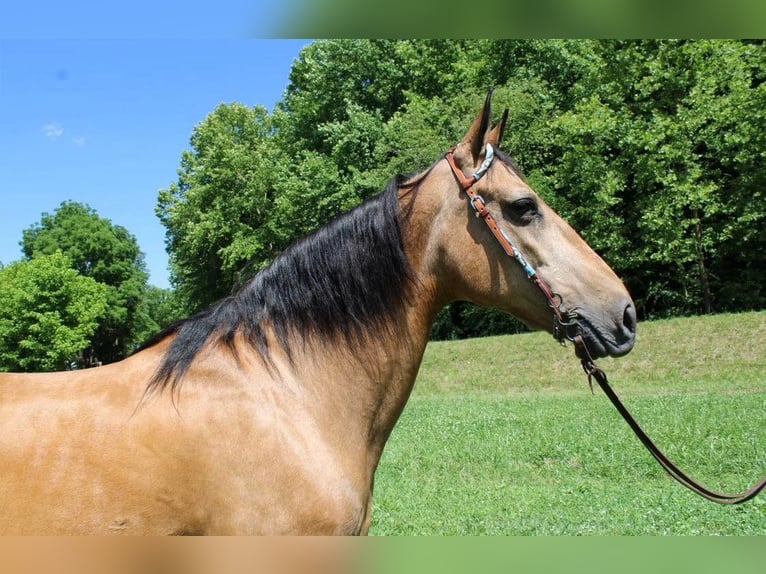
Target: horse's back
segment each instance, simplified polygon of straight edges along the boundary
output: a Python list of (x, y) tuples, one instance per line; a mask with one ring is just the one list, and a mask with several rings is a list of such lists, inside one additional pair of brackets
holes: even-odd
[(152, 481), (161, 480), (160, 469), (153, 461), (152, 450), (160, 450), (161, 445), (152, 446), (139, 408), (145, 387), (156, 365), (150, 354), (142, 357), (135, 356), (111, 365), (86, 370), (34, 374), (0, 373), (0, 533), (29, 534), (89, 534), (115, 532), (141, 533), (145, 518), (138, 509), (147, 502), (140, 501)]
[(122, 362), (89, 370), (43, 374), (0, 374), (0, 534), (145, 534), (351, 532), (360, 530), (366, 516), (369, 490), (358, 486), (368, 479), (358, 473), (350, 480), (345, 455), (329, 445), (317, 420), (314, 398), (303, 395), (297, 381), (277, 377), (257, 362), (236, 362), (214, 350), (190, 368), (179, 392), (160, 389), (146, 396), (145, 389), (155, 371), (162, 351), (149, 349)]

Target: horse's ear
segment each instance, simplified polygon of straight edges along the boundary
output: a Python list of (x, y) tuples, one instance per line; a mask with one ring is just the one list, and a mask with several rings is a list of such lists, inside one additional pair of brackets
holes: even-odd
[(487, 135), (485, 143), (491, 144), (494, 148), (499, 148), (505, 128), (509, 111), (506, 107), (500, 120), (490, 131)]
[(470, 149), (474, 162), (478, 162), (484, 147), (490, 126), (491, 108), (491, 101), (493, 90), (490, 88), (486, 97), (484, 105), (480, 113), (474, 120), (470, 128), (463, 138), (461, 143), (465, 144)]

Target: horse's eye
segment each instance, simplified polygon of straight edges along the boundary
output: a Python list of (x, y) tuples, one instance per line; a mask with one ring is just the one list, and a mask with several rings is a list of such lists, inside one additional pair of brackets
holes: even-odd
[(532, 222), (539, 214), (537, 203), (533, 198), (527, 197), (511, 202), (505, 203), (503, 207), (506, 217), (516, 224), (525, 225)]

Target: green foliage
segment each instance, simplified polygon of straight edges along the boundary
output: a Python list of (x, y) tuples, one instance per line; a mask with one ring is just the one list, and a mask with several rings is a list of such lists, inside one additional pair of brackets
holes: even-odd
[(431, 329), (430, 340), (453, 340), (523, 332), (527, 330), (526, 326), (514, 317), (494, 309), (488, 309), (463, 301), (457, 301), (447, 306), (438, 314)]
[(71, 368), (78, 362), (80, 353), (85, 350), (107, 310), (107, 287), (93, 279), (82, 275), (72, 268), (72, 261), (59, 250), (49, 255), (40, 255), (31, 260), (14, 262), (0, 270), (0, 369), (11, 371), (47, 371)]
[(329, 154), (333, 142), (325, 140), (322, 131), (325, 126), (348, 121), (350, 109), (362, 110), (378, 115), (385, 122), (404, 105), (405, 92), (411, 91), (430, 97), (456, 92), (461, 84), (461, 70), (465, 60), (465, 42), (440, 40), (425, 41), (361, 40), (318, 41), (306, 47), (293, 65), (285, 98), (279, 106), (288, 113), (289, 123), (284, 126), (290, 140), (310, 149)]
[(763, 222), (766, 212), (761, 190), (766, 171), (759, 161), (764, 152), (763, 76), (766, 72), (763, 45), (731, 41), (589, 42), (591, 73), (576, 74), (572, 91), (582, 95), (558, 110), (550, 121), (554, 154), (542, 165), (521, 162), (533, 170), (530, 178), (550, 201), (624, 277), (644, 316), (763, 307), (766, 300), (757, 268), (763, 270)]
[(135, 238), (123, 227), (101, 217), (91, 207), (75, 202), (64, 202), (52, 214), (44, 213), (40, 221), (24, 231), (21, 244), (24, 255), (29, 260), (61, 251), (67, 256), (73, 269), (80, 274), (106, 286), (107, 306), (105, 313), (99, 319), (99, 325), (92, 339), (86, 362), (97, 360), (107, 364), (125, 357), (137, 342), (134, 330), (137, 310), (144, 293), (148, 276), (146, 272), (142, 254)]
[[(188, 310), (195, 310), (224, 295), (261, 268), (291, 242), (383, 188), (393, 175), (424, 169), (460, 138), (491, 85), (495, 87), (495, 105), (511, 108), (503, 147), (516, 157), (531, 184), (624, 277), (643, 317), (761, 308), (766, 304), (766, 204), (762, 191), (766, 186), (766, 83), (766, 50), (762, 42), (731, 41), (453, 40), (325, 40), (307, 45), (293, 66), (285, 96), (273, 114), (236, 104), (220, 106), (193, 131), (192, 149), (183, 154), (178, 182), (161, 192), (157, 211), (167, 228), (173, 280)], [(441, 315), (433, 335), (444, 338), (518, 329), (518, 323), (498, 320), (496, 314), (459, 305)]]
[(166, 227), (167, 246), (170, 257), (171, 277), (187, 310), (192, 312), (228, 294), (241, 281), (240, 270), (250, 260), (265, 261), (273, 257), (275, 250), (273, 234), (267, 224), (273, 207), (274, 195), (272, 186), (274, 169), (277, 164), (272, 139), (271, 119), (263, 107), (252, 108), (239, 104), (221, 104), (193, 130), (190, 150), (183, 151), (178, 181), (160, 191), (156, 214)]
[(146, 341), (170, 324), (187, 316), (182, 303), (174, 290), (161, 288), (151, 285), (147, 285), (138, 307), (135, 318), (134, 327), (134, 338), (137, 344)]

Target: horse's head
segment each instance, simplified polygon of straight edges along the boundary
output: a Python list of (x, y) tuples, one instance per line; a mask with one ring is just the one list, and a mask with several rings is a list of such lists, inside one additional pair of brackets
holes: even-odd
[[(439, 208), (433, 219), (431, 253), (442, 282), (448, 286), (449, 299), (464, 299), (510, 312), (532, 328), (555, 331), (553, 304), (560, 308), (565, 323), (575, 317), (580, 333), (592, 356), (621, 356), (630, 351), (634, 345), (636, 322), (635, 307), (627, 290), (614, 272), (567, 223), (532, 190), (509, 157), (498, 150), (508, 111), (494, 129), (490, 125), (490, 96), (463, 140), (447, 156), (447, 161), (437, 162), (431, 174), (439, 184), (432, 187), (438, 198)], [(573, 328), (558, 325), (558, 338), (573, 337)]]

